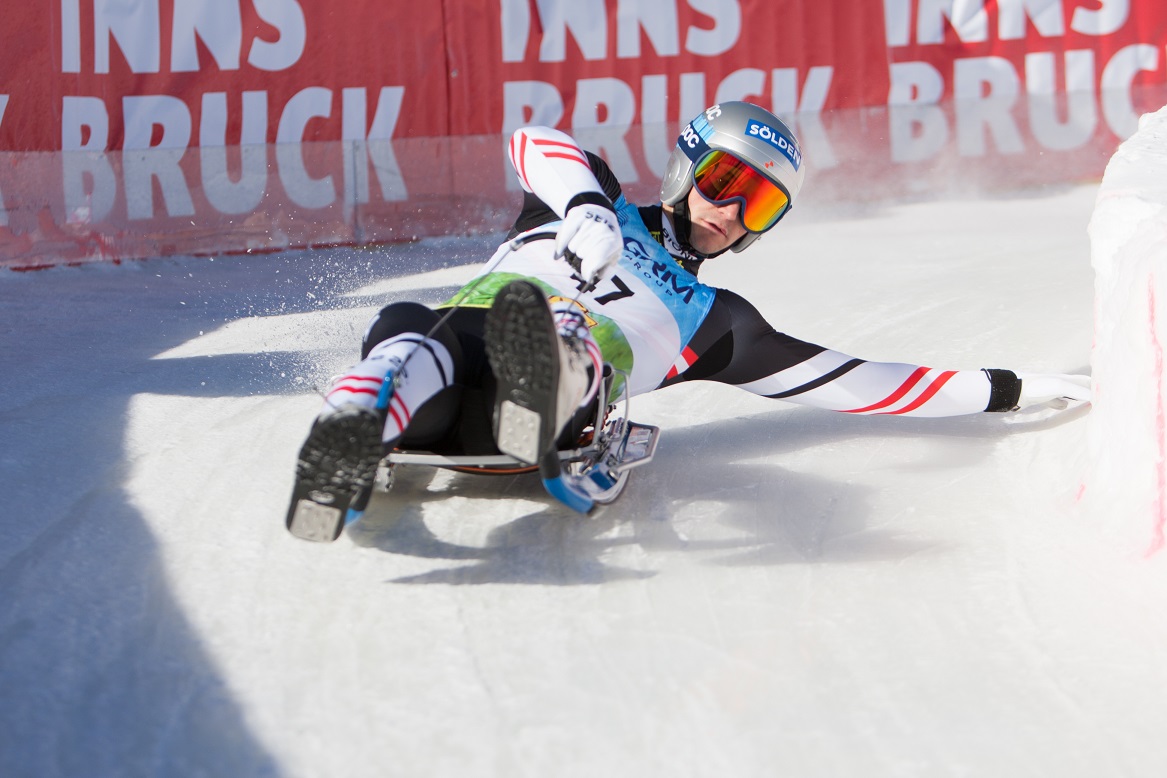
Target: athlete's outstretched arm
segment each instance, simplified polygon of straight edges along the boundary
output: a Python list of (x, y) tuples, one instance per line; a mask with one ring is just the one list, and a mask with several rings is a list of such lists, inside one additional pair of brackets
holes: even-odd
[(865, 415), (878, 414), (935, 417), (1013, 410), (1020, 405), (1041, 403), (1062, 395), (1077, 399), (1089, 399), (1089, 389), (1058, 376), (1033, 376), (1035, 390), (1047, 379), (1056, 384), (1049, 394), (1046, 390), (1026, 392), (1025, 382), (1010, 370), (942, 370), (914, 364), (873, 362), (805, 342), (774, 330), (751, 304), (736, 294), (719, 289), (714, 309), (694, 339), (688, 365), (670, 380), (713, 380), (734, 385), (760, 395), (836, 411)]
[(944, 370), (906, 363), (869, 362), (827, 348), (808, 360), (739, 386), (756, 394), (836, 411), (862, 415), (880, 414), (931, 417), (955, 416), (986, 411), (1008, 411), (1017, 407), (1022, 382), (1009, 370)]

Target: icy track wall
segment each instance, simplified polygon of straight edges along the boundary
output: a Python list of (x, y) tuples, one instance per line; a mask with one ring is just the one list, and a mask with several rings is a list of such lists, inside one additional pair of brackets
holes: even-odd
[(1107, 535), (1150, 556), (1162, 551), (1167, 520), (1167, 368), (1163, 357), (1167, 338), (1167, 107), (1142, 117), (1138, 131), (1122, 144), (1107, 166), (1089, 227), (1092, 262), (1095, 273), (1095, 340), (1092, 357), (1095, 400), (1088, 424), (1089, 459), (1084, 498), (1086, 510)]

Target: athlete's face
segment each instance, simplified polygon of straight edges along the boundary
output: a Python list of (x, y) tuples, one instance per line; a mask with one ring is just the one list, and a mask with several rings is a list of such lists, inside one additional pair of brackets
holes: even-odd
[(719, 205), (709, 202), (694, 187), (690, 190), (687, 200), (691, 223), (690, 242), (694, 249), (704, 254), (713, 254), (723, 251), (735, 243), (746, 234), (746, 230), (740, 218), (740, 205), (737, 201)]

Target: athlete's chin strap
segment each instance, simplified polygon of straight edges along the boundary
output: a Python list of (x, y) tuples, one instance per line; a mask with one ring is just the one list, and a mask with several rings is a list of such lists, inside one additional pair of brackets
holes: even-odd
[(673, 206), (673, 217), (672, 222), (674, 230), (674, 237), (682, 249), (700, 261), (719, 256), (732, 248), (731, 246), (712, 254), (705, 254), (695, 249), (690, 242), (692, 224), (687, 203), (689, 197), (685, 196)]
[(672, 217), (672, 224), (675, 238), (682, 250), (696, 258), (703, 260), (710, 256), (697, 251), (692, 245), (690, 241), (692, 227), (687, 202), (687, 197), (684, 197), (673, 206)]

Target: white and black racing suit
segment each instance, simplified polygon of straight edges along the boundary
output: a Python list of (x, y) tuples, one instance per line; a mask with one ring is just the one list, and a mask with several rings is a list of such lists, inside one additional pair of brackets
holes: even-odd
[[(912, 364), (873, 362), (810, 343), (775, 330), (745, 298), (729, 290), (706, 286), (697, 279), (701, 260), (681, 248), (660, 205), (638, 207), (627, 203), (609, 166), (598, 156), (583, 151), (565, 134), (545, 128), (525, 128), (514, 133), (510, 156), (525, 191), (525, 203), (510, 236), (554, 227), (571, 203), (600, 201), (596, 192), (617, 211), (626, 246), (617, 269), (596, 289), (581, 298), (606, 359), (631, 373), (630, 384), (634, 394), (685, 381), (710, 380), (737, 386), (756, 394), (840, 412), (935, 417), (1013, 409), (1019, 400), (1020, 380), (1008, 370), (943, 370)], [(528, 253), (541, 256), (507, 258), (500, 271), (530, 274), (545, 284), (550, 293), (572, 298), (578, 289), (562, 263), (549, 262), (550, 243)]]
[[(546, 234), (511, 252), (502, 244), (485, 270), (440, 308), (458, 307), (434, 336), (451, 357), (454, 375), (442, 377), (441, 387), (412, 414), (399, 445), (457, 453), (495, 452), (490, 429), (493, 379), (482, 342), (483, 317), (499, 290), (516, 277), (534, 280), (552, 300), (577, 300), (604, 359), (619, 375), (610, 400), (626, 387), (632, 396), (685, 381), (706, 380), (729, 384), (763, 396), (845, 413), (938, 417), (1014, 409), (1019, 399), (1021, 381), (1009, 370), (943, 370), (914, 364), (873, 362), (807, 342), (775, 330), (749, 301), (734, 292), (705, 285), (697, 277), (702, 260), (680, 247), (659, 204), (640, 208), (627, 202), (612, 171), (600, 157), (583, 151), (567, 134), (548, 128), (522, 128), (513, 135), (509, 154), (526, 198), (507, 240), (522, 234)], [(615, 210), (625, 245), (617, 267), (595, 289), (580, 293), (581, 282), (567, 261), (555, 257), (554, 234), (567, 209), (586, 202)], [(439, 315), (417, 304), (399, 303), (384, 308), (367, 331), (361, 358), (383, 340), (431, 331)]]

